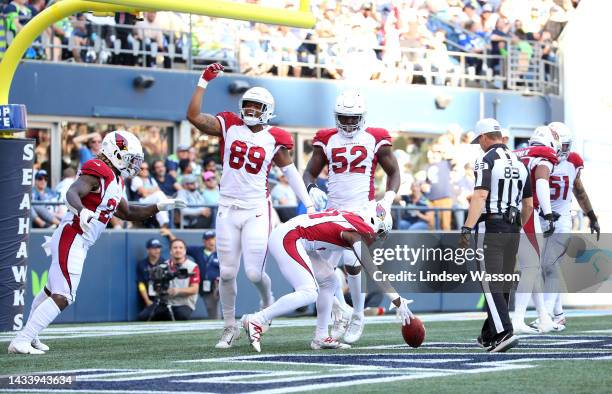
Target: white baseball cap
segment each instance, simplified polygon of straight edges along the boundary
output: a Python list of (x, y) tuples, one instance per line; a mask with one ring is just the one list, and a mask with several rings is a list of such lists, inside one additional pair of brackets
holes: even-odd
[(480, 136), (487, 133), (496, 132), (501, 132), (502, 130), (500, 125), (498, 121), (492, 118), (485, 118), (478, 121), (474, 129), (475, 137), (471, 143), (474, 144), (478, 143)]

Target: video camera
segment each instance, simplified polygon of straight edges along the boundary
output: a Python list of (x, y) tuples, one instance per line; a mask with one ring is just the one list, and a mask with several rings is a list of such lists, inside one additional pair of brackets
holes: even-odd
[(170, 282), (176, 278), (181, 279), (187, 278), (193, 275), (193, 273), (189, 273), (187, 268), (181, 268), (171, 269), (168, 263), (161, 263), (149, 268), (149, 275), (150, 279), (153, 283), (153, 288), (159, 298), (161, 304), (167, 304), (169, 296), (168, 291), (170, 286)]

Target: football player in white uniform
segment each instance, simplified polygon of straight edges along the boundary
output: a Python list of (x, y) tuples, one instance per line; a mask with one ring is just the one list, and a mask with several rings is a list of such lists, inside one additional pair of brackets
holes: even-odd
[[(533, 200), (534, 208), (533, 213), (526, 222), (522, 224), (522, 231), (523, 236), (519, 245), (518, 258), (521, 276), (515, 295), (515, 308), (512, 320), (513, 329), (515, 334), (534, 334), (548, 332), (555, 329), (555, 325), (548, 313), (544, 303), (541, 272), (541, 255), (543, 242), (540, 234), (544, 234), (545, 238), (553, 233), (557, 215), (552, 211), (550, 201), (549, 176), (558, 161), (557, 155), (560, 149), (559, 136), (547, 126), (542, 126), (535, 129), (533, 134), (529, 141), (529, 147), (515, 151), (516, 155), (526, 166), (529, 172), (531, 186), (535, 184), (535, 191)], [(526, 325), (524, 321), (528, 303), (532, 297), (539, 317), (539, 328), (533, 328)], [(540, 224), (540, 220), (535, 216), (539, 214), (544, 220), (544, 233)]]
[[(554, 322), (558, 324), (560, 329), (565, 328), (566, 319), (563, 312), (560, 289), (563, 285), (560, 268), (562, 258), (567, 248), (572, 227), (571, 210), (572, 194), (575, 196), (580, 206), (590, 221), (591, 233), (596, 233), (599, 241), (600, 228), (589, 198), (582, 183), (580, 175), (584, 165), (583, 161), (579, 154), (571, 151), (572, 145), (572, 134), (569, 128), (562, 122), (554, 122), (547, 125), (558, 134), (561, 144), (561, 150), (559, 154), (560, 161), (554, 168), (549, 179), (551, 207), (553, 211), (560, 215), (555, 225), (554, 234), (544, 241), (542, 264), (544, 280), (544, 300), (548, 311), (553, 317)], [(537, 325), (537, 321), (531, 324)]]
[[(266, 332), (272, 320), (316, 301), (318, 306), (317, 292), (322, 291), (324, 287), (335, 287), (336, 281), (334, 272), (335, 266), (326, 261), (310, 258), (317, 255), (317, 250), (324, 248), (328, 250), (349, 250), (364, 266), (371, 275), (377, 269), (369, 258), (363, 254), (368, 252), (365, 245), (369, 245), (379, 237), (384, 235), (392, 228), (392, 219), (390, 213), (379, 203), (373, 202), (356, 214), (345, 211), (330, 209), (323, 212), (298, 216), (274, 229), (269, 240), (269, 251), (277, 263), (283, 275), (289, 282), (295, 291), (280, 298), (270, 306), (257, 313), (244, 316), (242, 320), (243, 326), (254, 349), (260, 353), (262, 335)], [(412, 302), (400, 297), (389, 283), (381, 283), (382, 290), (397, 309), (403, 324), (409, 324), (412, 314), (407, 305)], [(347, 344), (343, 344), (330, 337), (318, 338), (316, 333), (311, 345), (312, 350), (329, 349), (344, 349), (351, 347)]]
[[(381, 128), (365, 127), (366, 105), (364, 98), (356, 91), (349, 90), (340, 94), (336, 102), (334, 111), (336, 128), (319, 130), (313, 140), (313, 153), (304, 174), (304, 181), (317, 209), (325, 208), (326, 199), (328, 208), (356, 211), (375, 198), (374, 176), (378, 162), (387, 175), (386, 193), (381, 201), (387, 212), (391, 212), (391, 206), (401, 183), (398, 164), (391, 148), (391, 138), (387, 130)], [(337, 299), (323, 289), (319, 293), (321, 308), (317, 308), (320, 328), (326, 326), (333, 315), (332, 339), (341, 339), (347, 343), (354, 343), (360, 338), (363, 331), (365, 294), (361, 290), (361, 268), (358, 261), (350, 250), (332, 252), (323, 251), (318, 258), (329, 259), (334, 267), (342, 259), (348, 275), (348, 282), (353, 305), (352, 313), (345, 303), (338, 285), (335, 290)], [(326, 164), (329, 170), (328, 195), (318, 189), (315, 181)], [(323, 338), (328, 336), (321, 332)]]
[(187, 112), (187, 119), (204, 134), (220, 137), (223, 169), (220, 185), (220, 197), (216, 221), (217, 245), (220, 267), (220, 294), (224, 323), (224, 330), (216, 348), (230, 348), (241, 332), (235, 318), (235, 308), (237, 289), (236, 279), (241, 257), (244, 261), (246, 275), (259, 291), (263, 308), (273, 303), (270, 279), (264, 269), (266, 251), (271, 227), (270, 213), (271, 209), (270, 193), (268, 187), (268, 174), (273, 164), (279, 166), (297, 196), (304, 204), (309, 212), (314, 212), (313, 204), (289, 153), (293, 146), (292, 136), (283, 129), (268, 125), (268, 121), (274, 117), (275, 104), (272, 95), (265, 88), (255, 87), (247, 90), (240, 100), (239, 115), (229, 112), (222, 112), (215, 115), (201, 113), (202, 99), (208, 83), (219, 75), (223, 69), (222, 65), (215, 63), (205, 69), (192, 96)]
[(185, 203), (180, 200), (167, 199), (151, 205), (131, 205), (124, 198), (124, 179), (138, 174), (143, 158), (143, 152), (139, 140), (132, 134), (126, 131), (113, 131), (104, 137), (100, 154), (96, 158), (85, 162), (79, 172), (77, 180), (71, 185), (66, 194), (66, 203), (69, 210), (63, 218), (59, 226), (54, 232), (50, 242), (43, 245), (52, 258), (46, 285), (33, 300), (27, 323), (8, 346), (8, 353), (42, 354), (50, 348), (39, 340), (38, 335), (45, 328), (69, 305), (75, 301), (76, 294), (88, 249), (94, 244), (114, 215), (124, 220), (142, 220), (155, 215), (159, 212), (185, 207)]

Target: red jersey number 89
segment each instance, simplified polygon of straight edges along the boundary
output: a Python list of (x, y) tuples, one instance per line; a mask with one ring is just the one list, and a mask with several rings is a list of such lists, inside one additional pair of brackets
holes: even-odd
[(242, 141), (234, 141), (230, 147), (229, 167), (238, 170), (244, 166), (245, 170), (249, 173), (256, 174), (261, 170), (265, 159), (265, 152), (264, 148), (257, 146), (248, 147), (247, 144)]

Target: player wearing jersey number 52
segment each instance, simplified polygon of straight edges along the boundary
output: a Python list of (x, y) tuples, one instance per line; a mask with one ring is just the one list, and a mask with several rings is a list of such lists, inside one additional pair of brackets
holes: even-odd
[(280, 167), (291, 187), (310, 212), (314, 211), (313, 204), (289, 153), (293, 146), (291, 135), (283, 129), (268, 125), (268, 121), (274, 117), (275, 102), (269, 91), (260, 87), (254, 87), (245, 92), (240, 100), (239, 113), (223, 112), (214, 115), (201, 113), (202, 99), (208, 84), (222, 72), (223, 68), (220, 64), (211, 64), (204, 71), (193, 94), (187, 110), (187, 119), (203, 133), (220, 138), (223, 169), (220, 185), (219, 206), (216, 219), (217, 247), (220, 269), (220, 294), (225, 328), (216, 348), (230, 348), (239, 335), (240, 331), (235, 319), (235, 305), (237, 289), (236, 278), (242, 254), (247, 277), (258, 288), (263, 308), (273, 303), (270, 279), (264, 269), (265, 257), (269, 234), (271, 230), (270, 213), (271, 208), (268, 175), (273, 163)]
[(138, 173), (143, 159), (143, 152), (139, 140), (132, 134), (126, 131), (115, 131), (107, 134), (103, 141), (101, 151), (96, 158), (84, 163), (75, 182), (71, 185), (66, 194), (68, 210), (49, 242), (42, 245), (52, 257), (47, 283), (43, 289), (33, 300), (27, 324), (15, 337), (8, 348), (9, 353), (44, 354), (49, 348), (38, 339), (38, 334), (45, 328), (70, 304), (74, 302), (85, 258), (88, 250), (96, 241), (114, 215), (125, 220), (143, 220), (159, 212), (185, 207), (184, 201), (167, 199), (152, 205), (131, 205), (123, 198), (125, 186), (123, 177), (132, 177)]

